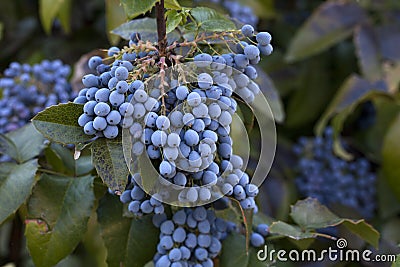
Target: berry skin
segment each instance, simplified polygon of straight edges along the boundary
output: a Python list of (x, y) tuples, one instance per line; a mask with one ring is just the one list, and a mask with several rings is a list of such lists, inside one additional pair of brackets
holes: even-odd
[(242, 34), (246, 37), (252, 37), (254, 34), (254, 30), (253, 26), (252, 26), (248, 24), (247, 24), (245, 25), (241, 28), (241, 30)]
[(78, 122), (79, 126), (84, 127), (88, 122), (93, 120), (93, 117), (85, 114), (83, 114), (78, 118)]
[(94, 129), (93, 125), (93, 121), (91, 121), (87, 122), (84, 126), (84, 130), (85, 134), (90, 135), (92, 135), (96, 134), (96, 129)]
[(250, 237), (250, 242), (253, 247), (260, 247), (265, 244), (265, 241), (263, 236), (257, 233), (252, 233)]
[(265, 46), (259, 45), (258, 46), (259, 49), (261, 54), (264, 55), (268, 56), (268, 55), (272, 54), (273, 50), (273, 48), (271, 44), (269, 44)]
[(199, 54), (194, 57), (194, 61), (196, 65), (196, 66), (201, 67), (207, 67), (211, 65), (212, 61), (212, 56), (208, 54), (204, 53), (203, 54)]
[(124, 102), (126, 103), (121, 104), (120, 108), (119, 106), (119, 111), (122, 117), (123, 116), (131, 116), (133, 114), (134, 110), (134, 108), (132, 104), (130, 103)]
[(94, 108), (94, 113), (98, 116), (107, 116), (110, 112), (111, 108), (110, 107), (107, 103), (101, 102), (99, 103), (97, 103)]
[(95, 94), (95, 100), (98, 102), (107, 102), (109, 98), (110, 92), (110, 90), (106, 88), (101, 88), (103, 89), (99, 89)]
[(268, 46), (266, 45), (270, 44), (272, 38), (270, 33), (266, 32), (261, 32), (256, 35), (256, 41), (262, 46)]
[(91, 70), (96, 70), (97, 67), (101, 64), (102, 64), (102, 58), (98, 56), (94, 56), (90, 58), (88, 62), (88, 65)]
[(119, 124), (121, 120), (121, 116), (119, 112), (115, 110), (113, 110), (107, 115), (106, 119), (108, 124), (111, 125), (115, 125)]
[(103, 131), (107, 126), (107, 122), (105, 118), (104, 117), (100, 117), (98, 116), (94, 119), (93, 124), (93, 128), (97, 130), (98, 131)]
[(128, 78), (129, 74), (128, 69), (122, 66), (118, 67), (115, 71), (115, 76), (119, 81), (126, 80)]
[(105, 138), (112, 139), (117, 137), (118, 135), (118, 127), (113, 125), (109, 125), (104, 129), (103, 133)]
[(189, 91), (187, 87), (185, 86), (179, 86), (178, 88), (177, 86), (176, 93), (176, 97), (180, 100), (185, 100), (187, 97), (189, 93)]
[(129, 85), (128, 84), (126, 81), (119, 81), (116, 86), (116, 91), (121, 94), (123, 94), (127, 92), (128, 90)]
[(170, 125), (170, 121), (168, 117), (161, 115), (163, 116), (158, 116), (158, 118), (156, 120), (156, 125), (159, 130), (165, 130), (169, 129)]

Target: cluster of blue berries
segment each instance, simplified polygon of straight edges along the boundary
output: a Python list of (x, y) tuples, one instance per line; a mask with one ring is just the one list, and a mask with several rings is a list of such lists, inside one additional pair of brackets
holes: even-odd
[(139, 217), (145, 214), (164, 214), (165, 210), (163, 204), (159, 201), (160, 197), (155, 194), (153, 196), (149, 196), (138, 184), (136, 181), (141, 181), (141, 177), (139, 173), (136, 173), (128, 178), (129, 182), (126, 189), (120, 196), (120, 201), (123, 203), (128, 205), (128, 210), (134, 215)]
[[(216, 218), (213, 208), (214, 204), (203, 206), (222, 196), (224, 200), (230, 201), (228, 197), (236, 199), (244, 209), (258, 209), (254, 199), (258, 193), (258, 187), (250, 182), (250, 178), (244, 170), (245, 164), (240, 156), (233, 153), (233, 141), (230, 134), (233, 117), (237, 109), (236, 97), (250, 104), (261, 90), (254, 80), (258, 77), (255, 65), (259, 63), (262, 55), (272, 54), (271, 35), (265, 32), (255, 34), (252, 26), (244, 25), (241, 34), (251, 40), (251, 43), (243, 41), (236, 43), (236, 53), (210, 55), (206, 53), (196, 54), (192, 60), (183, 58), (182, 62), (189, 66), (187, 72), (192, 81), (160, 70), (159, 65), (155, 64), (147, 66), (145, 74), (140, 74), (142, 62), (158, 62), (160, 59), (157, 53), (144, 48), (138, 34), (133, 34), (129, 46), (121, 50), (112, 46), (108, 51), (109, 59), (93, 56), (88, 63), (89, 67), (98, 73), (85, 75), (82, 80), (85, 87), (75, 99), (75, 103), (83, 104), (83, 114), (78, 118), (78, 123), (87, 135), (94, 135), (111, 139), (121, 135), (124, 130), (130, 134), (132, 159), (145, 155), (149, 158), (157, 171), (156, 175), (160, 181), (157, 193), (150, 196), (141, 187), (142, 177), (137, 173), (131, 176), (126, 190), (120, 195), (120, 199), (134, 216), (152, 214), (154, 224), (161, 230), (160, 239), (154, 261), (156, 266), (214, 266), (213, 259), (220, 253), (222, 241), (229, 231), (235, 230), (235, 224)], [(174, 203), (170, 200), (175, 191), (178, 203), (183, 206), (197, 208), (185, 208), (174, 213), (171, 220), (167, 219), (164, 203)], [(252, 243), (257, 245), (259, 241), (255, 232)], [(110, 59), (114, 59), (110, 65), (105, 65)]]
[[(83, 109), (83, 114), (78, 118), (78, 123), (87, 135), (94, 135), (111, 139), (116, 138), (120, 133), (122, 128), (130, 128), (134, 122), (131, 116), (138, 118), (144, 116), (146, 112), (153, 110), (154, 102), (147, 101), (147, 94), (143, 94), (144, 85), (141, 80), (130, 82), (135, 65), (135, 60), (153, 56), (154, 53), (138, 48), (123, 52), (117, 47), (111, 47), (108, 51), (108, 56), (115, 59), (111, 66), (103, 63), (103, 59), (99, 56), (94, 56), (89, 59), (88, 65), (90, 69), (98, 74), (87, 74), (82, 78), (82, 82), (85, 87), (79, 93), (73, 102), (79, 104), (84, 104)], [(132, 34), (130, 43), (133, 48), (139, 43), (140, 34)], [(133, 97), (143, 102), (134, 106), (130, 103)]]
[(269, 226), (266, 224), (260, 224), (256, 226), (250, 237), (250, 245), (257, 248), (263, 246), (265, 243), (265, 239), (269, 234)]
[(333, 154), (333, 129), (327, 128), (323, 136), (319, 137), (309, 138), (302, 137), (294, 147), (294, 152), (298, 156), (296, 185), (301, 195), (316, 198), (322, 203), (326, 205), (340, 204), (352, 208), (366, 218), (372, 218), (375, 210), (376, 180), (376, 175), (371, 170), (371, 165), (367, 159), (360, 157), (352, 161), (346, 161)]
[(4, 71), (4, 75), (0, 80), (1, 99), (0, 100), (0, 133), (6, 133), (17, 129), (25, 125), (32, 117), (45, 108), (55, 104), (67, 102), (73, 98), (73, 93), (70, 85), (67, 79), (70, 74), (71, 69), (68, 65), (64, 65), (60, 60), (49, 61), (44, 59), (41, 63), (33, 65), (26, 64), (22, 64), (15, 62), (11, 63), (8, 68)]
[(156, 215), (153, 216), (153, 222), (156, 227), (160, 229), (160, 239), (154, 261), (156, 267), (179, 266), (197, 267), (202, 266), (210, 267), (214, 266), (213, 259), (218, 256), (221, 251), (222, 247), (221, 241), (225, 239), (229, 232), (235, 228), (235, 225), (227, 222), (222, 219), (216, 217), (214, 210), (202, 207), (180, 209), (173, 214), (172, 219), (168, 220), (166, 214)]

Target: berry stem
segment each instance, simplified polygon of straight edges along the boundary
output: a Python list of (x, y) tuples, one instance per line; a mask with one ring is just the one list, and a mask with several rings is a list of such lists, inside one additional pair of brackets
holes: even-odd
[(156, 8), (157, 25), (158, 43), (158, 47), (160, 55), (160, 57), (162, 57), (166, 56), (167, 41), (166, 28), (165, 9), (164, 4), (164, 0), (160, 0), (156, 5), (155, 10)]

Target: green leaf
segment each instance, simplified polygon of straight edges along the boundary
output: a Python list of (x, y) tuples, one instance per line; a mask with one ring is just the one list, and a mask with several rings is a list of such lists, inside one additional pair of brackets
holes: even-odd
[[(112, 30), (111, 33), (115, 34), (129, 41), (130, 36), (132, 32), (140, 32), (142, 40), (147, 40), (151, 42), (157, 42), (158, 37), (157, 36), (157, 30), (156, 19), (150, 18), (143, 18), (141, 19), (137, 19), (127, 22)], [(180, 35), (178, 31), (173, 31), (167, 34), (168, 43), (171, 43), (180, 39)]]
[(70, 33), (71, 29), (71, 23), (70, 23), (72, 4), (72, 0), (64, 0), (59, 10), (58, 17), (63, 28), (66, 33)]
[(87, 176), (76, 178), (63, 177), (51, 175), (43, 174), (34, 191), (29, 203), (29, 218), (26, 222), (26, 227), (25, 234), (29, 251), (36, 266), (46, 267), (54, 265), (72, 252), (81, 240), (86, 232), (88, 220), (91, 214), (94, 202), (93, 184), (94, 176)]
[(169, 33), (176, 29), (179, 24), (181, 23), (182, 19), (182, 15), (180, 14), (175, 10), (168, 10), (166, 14), (166, 32)]
[(145, 0), (147, 1), (139, 0), (120, 0), (124, 8), (126, 14), (128, 18), (132, 19), (140, 15), (152, 10), (152, 9), (158, 1), (159, 0)]
[(111, 32), (112, 30), (126, 21), (126, 18), (125, 11), (119, 0), (107, 0), (105, 1), (106, 9), (106, 30), (108, 38), (111, 44), (116, 45), (120, 39), (119, 36), (113, 35)]
[(382, 167), (384, 176), (389, 186), (393, 191), (398, 199), (400, 200), (400, 167), (399, 163), (400, 155), (400, 144), (398, 140), (400, 133), (400, 113), (392, 124), (385, 136), (382, 151)]
[(222, 252), (220, 256), (220, 267), (243, 266), (248, 266), (249, 256), (246, 251), (246, 237), (236, 232), (232, 232), (222, 243)]
[(270, 226), (269, 231), (272, 234), (276, 234), (288, 237), (297, 240), (303, 239), (314, 238), (318, 235), (315, 235), (317, 234), (306, 231), (302, 231), (300, 227), (293, 225), (280, 221), (275, 221), (277, 222), (273, 222)]
[[(319, 228), (325, 228), (333, 226), (343, 225), (345, 227), (350, 231), (356, 234), (369, 243), (377, 248), (379, 241), (379, 233), (370, 225), (363, 220), (353, 220), (341, 218), (338, 217), (329, 210), (315, 199), (307, 198), (307, 199), (298, 201), (294, 206), (292, 206), (291, 216), (294, 221), (300, 225), (301, 229), (306, 229), (311, 230)], [(318, 236), (318, 233), (315, 233), (315, 236)]]
[(51, 30), (52, 24), (57, 15), (62, 7), (66, 7), (64, 5), (67, 0), (40, 0), (39, 3), (39, 13), (42, 24), (45, 31), (49, 34)]
[(0, 135), (0, 152), (8, 155), (18, 162), (22, 163), (35, 157), (39, 155), (45, 147), (45, 140), (42, 134), (39, 133), (32, 124), (27, 124), (27, 125), (15, 131), (10, 132), (5, 135)]
[(164, 5), (166, 9), (170, 9), (181, 10), (182, 8), (177, 0), (165, 0), (164, 3)]
[(256, 81), (260, 86), (261, 91), (262, 91), (265, 96), (272, 111), (274, 118), (275, 121), (281, 123), (284, 121), (285, 117), (285, 113), (282, 102), (279, 95), (278, 91), (275, 85), (269, 75), (266, 74), (261, 68), (257, 68), (258, 77)]
[(309, 57), (322, 51), (343, 40), (351, 35), (356, 25), (366, 21), (366, 16), (365, 12), (357, 3), (350, 1), (327, 1), (321, 5), (298, 31), (290, 44), (286, 57), (286, 61), (293, 62)]
[(98, 211), (98, 218), (102, 236), (108, 251), (107, 256), (107, 262), (110, 267), (130, 266), (135, 267), (141, 267), (143, 266), (152, 259), (156, 251), (158, 240), (159, 231), (154, 227), (151, 221), (151, 216), (145, 216), (139, 219), (130, 219), (122, 217), (123, 211), (123, 206), (117, 197), (106, 194), (100, 201)]
[(374, 30), (371, 25), (367, 24), (363, 24), (355, 29), (354, 38), (354, 42), (359, 65), (364, 77), (371, 81), (376, 81), (382, 79), (382, 75), (381, 58), (380, 54), (378, 41), (376, 36)]
[(316, 134), (321, 135), (329, 120), (333, 117), (334, 141), (334, 150), (337, 155), (348, 160), (349, 160), (353, 157), (343, 149), (339, 139), (339, 134), (347, 117), (354, 112), (355, 108), (361, 103), (373, 95), (386, 95), (387, 88), (385, 83), (381, 81), (374, 83), (372, 83), (362, 78), (355, 74), (354, 74), (348, 78), (341, 87), (328, 107), (321, 117), (316, 126)]
[(235, 30), (236, 26), (233, 22), (223, 15), (219, 13), (213, 9), (205, 7), (196, 7), (191, 10), (190, 13), (195, 20), (198, 25), (200, 29), (210, 32), (217, 31), (224, 31)]
[(367, 223), (363, 220), (353, 221), (355, 220), (345, 219), (341, 219), (343, 220), (339, 223), (344, 226), (349, 230), (360, 237), (367, 242), (372, 245), (376, 248), (378, 248), (379, 244), (379, 239), (380, 235), (378, 231), (371, 225)]
[(33, 119), (33, 124), (39, 132), (40, 132), (48, 139), (53, 142), (65, 144), (77, 144), (86, 142), (90, 141), (93, 137), (88, 136), (83, 132), (83, 128), (79, 126), (77, 122), (80, 115), (83, 114), (83, 105), (71, 103), (61, 104), (47, 108), (43, 111), (37, 114)]
[(0, 225), (25, 202), (28, 197), (31, 193), (33, 187), (35, 183), (35, 175), (38, 168), (37, 160), (32, 160), (22, 164), (8, 163), (0, 163)]
[(94, 141), (91, 148), (93, 164), (96, 169), (98, 174), (102, 179), (103, 181), (111, 190), (123, 192), (125, 189), (126, 184), (129, 173), (128, 167), (125, 161), (121, 138), (111, 139), (101, 138)]
[(311, 198), (306, 199), (297, 201), (296, 204), (291, 207), (291, 211), (290, 215), (296, 223), (304, 229), (313, 229), (329, 227), (330, 225), (338, 223), (340, 220), (340, 218), (334, 214), (327, 208), (319, 203), (317, 199)]

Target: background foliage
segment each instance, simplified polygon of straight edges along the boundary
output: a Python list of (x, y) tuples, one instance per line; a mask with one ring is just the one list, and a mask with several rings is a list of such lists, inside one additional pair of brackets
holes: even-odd
[[(273, 34), (274, 53), (261, 66), (270, 76), (283, 104), (283, 109), (276, 113), (280, 122), (278, 126), (278, 150), (272, 171), (262, 188), (258, 204), (269, 217), (256, 219), (271, 222), (271, 232), (280, 236), (272, 245), (283, 248), (324, 248), (332, 243), (317, 237), (322, 233), (317, 229), (340, 225), (334, 230), (351, 241), (356, 248), (379, 246), (379, 253), (397, 253), (400, 240), (400, 149), (398, 139), (400, 128), (398, 93), (400, 77), (400, 53), (397, 47), (400, 40), (400, 6), (398, 2), (389, 0), (333, 1), (293, 1), (251, 0), (244, 2), (251, 7), (260, 19), (258, 30), (267, 30)], [(43, 145), (43, 137), (30, 125), (11, 134), (1, 136), (0, 149), (13, 152), (14, 163), (1, 163), (0, 168), (0, 195), (9, 205), (0, 205), (0, 266), (12, 261), (21, 266), (119, 266), (119, 260), (124, 259), (125, 266), (144, 266), (153, 256), (143, 247), (155, 247), (158, 233), (148, 220), (133, 220), (122, 217), (122, 203), (105, 193), (106, 189), (91, 165), (90, 155), (85, 152), (76, 162), (71, 151), (58, 144)], [(124, 44), (122, 38), (109, 32), (127, 20), (125, 10), (130, 18), (140, 16), (149, 8), (145, 5), (138, 9), (132, 8), (129, 1), (106, 0), (78, 1), (73, 0), (55, 1), (16, 0), (0, 2), (1, 41), (0, 46), (0, 67), (2, 71), (12, 61), (33, 63), (45, 58), (59, 58), (72, 65), (78, 62), (75, 68), (75, 78), (82, 74), (84, 59), (79, 60), (83, 54), (115, 44)], [(378, 174), (378, 209), (375, 217), (369, 221), (378, 232), (364, 222), (356, 226), (345, 218), (362, 219), (352, 211), (339, 206), (332, 208), (335, 215), (312, 200), (301, 201), (294, 185), (293, 155), (291, 147), (298, 137), (320, 134), (327, 124), (332, 124), (336, 134), (335, 152), (346, 160), (364, 154), (373, 162)], [(234, 266), (240, 261), (242, 266), (256, 266), (253, 250), (249, 256), (237, 253), (237, 257), (221, 257), (221, 266)], [(225, 255), (233, 255), (232, 251), (242, 251), (238, 244), (245, 246), (244, 236), (231, 236), (224, 244)], [(48, 172), (37, 176), (36, 170), (44, 161)], [(226, 12), (221, 5), (204, 2), (204, 5)], [(342, 148), (339, 138), (345, 138), (352, 149)], [(167, 15), (173, 18), (178, 25), (181, 19), (172, 11)], [(192, 1), (179, 1), (182, 6), (190, 6)], [(141, 256), (132, 262), (131, 251)], [(113, 31), (123, 36), (123, 27)], [(271, 102), (281, 108), (279, 98)], [(147, 245), (135, 241), (138, 235)], [(260, 128), (252, 131), (255, 140)], [(154, 1), (139, 1), (150, 6)], [(365, 111), (372, 105), (372, 115)], [(172, 9), (175, 1), (167, 1)], [(30, 258), (27, 247), (32, 255), (39, 255)], [(38, 237), (37, 232), (47, 233)], [(308, 214), (306, 222), (302, 214)]]

